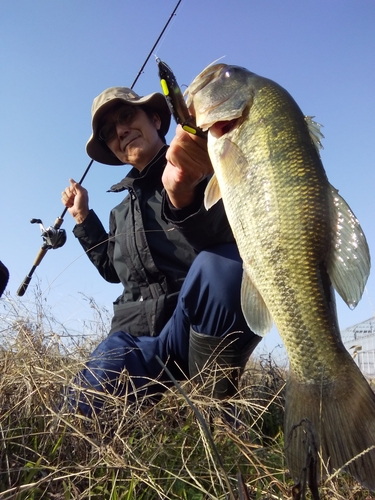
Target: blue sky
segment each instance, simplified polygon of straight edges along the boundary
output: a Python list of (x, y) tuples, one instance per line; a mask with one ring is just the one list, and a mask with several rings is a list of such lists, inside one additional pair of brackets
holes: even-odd
[[(30, 268), (42, 242), (38, 226), (28, 223), (32, 217), (41, 218), (46, 226), (52, 225), (63, 209), (59, 196), (71, 177), (79, 179), (90, 160), (84, 149), (90, 133), (90, 110), (93, 98), (106, 88), (112, 86), (130, 86), (176, 4), (176, 0), (108, 0), (13, 0), (0, 2), (0, 107), (1, 111), (0, 132), (2, 192), (0, 206), (1, 245), (0, 258), (10, 269), (11, 277), (8, 289), (13, 296)], [(314, 115), (323, 128), (324, 136), (322, 158), (330, 181), (347, 201), (360, 221), (367, 237), (371, 252), (375, 254), (374, 146), (375, 142), (375, 1), (368, 0), (234, 0), (230, 2), (214, 0), (183, 0), (172, 22), (155, 51), (173, 70), (181, 86), (188, 85), (205, 66), (224, 55), (223, 62), (241, 65), (258, 74), (273, 79), (289, 91), (306, 115)], [(93, 297), (97, 303), (111, 309), (112, 302), (121, 292), (120, 285), (106, 284), (89, 262), (71, 232), (74, 224), (68, 213), (63, 224), (69, 238), (63, 248), (49, 251), (35, 274), (28, 291), (21, 300), (26, 307), (33, 308), (34, 288), (37, 283), (53, 312), (68, 327), (80, 329), (82, 321), (92, 313), (83, 295)], [(121, 201), (123, 194), (106, 193), (106, 189), (126, 175), (127, 167), (110, 167), (94, 163), (83, 185), (89, 190), (90, 204), (107, 228), (110, 209)], [(338, 297), (338, 316), (342, 329), (374, 316), (375, 278), (372, 272), (362, 302), (352, 312)], [(160, 90), (156, 65), (152, 57), (134, 88), (141, 95)], [(278, 338), (273, 332), (263, 344), (271, 348)], [(174, 123), (168, 138), (172, 137)]]

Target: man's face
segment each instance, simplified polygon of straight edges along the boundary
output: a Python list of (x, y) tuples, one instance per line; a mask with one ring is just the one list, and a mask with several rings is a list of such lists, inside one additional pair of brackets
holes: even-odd
[(123, 105), (115, 108), (104, 115), (99, 134), (106, 143), (109, 148), (121, 162), (132, 165), (140, 171), (150, 162), (164, 144), (158, 133), (161, 123), (159, 116), (155, 113), (151, 119), (142, 108), (138, 106)]

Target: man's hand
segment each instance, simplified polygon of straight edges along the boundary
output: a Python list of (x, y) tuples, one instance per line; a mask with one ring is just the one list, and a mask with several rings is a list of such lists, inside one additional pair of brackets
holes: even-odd
[(195, 188), (204, 178), (213, 173), (213, 169), (207, 151), (207, 141), (199, 137), (190, 134), (184, 131), (180, 125), (177, 125), (176, 134), (171, 143), (166, 155), (167, 163), (162, 178), (162, 182), (172, 204), (177, 208), (184, 208), (194, 201)]
[(67, 207), (69, 212), (74, 218), (77, 224), (83, 223), (89, 212), (89, 207), (88, 203), (89, 199), (87, 190), (80, 185), (72, 179), (69, 178), (70, 186), (65, 189), (62, 193), (62, 203)]

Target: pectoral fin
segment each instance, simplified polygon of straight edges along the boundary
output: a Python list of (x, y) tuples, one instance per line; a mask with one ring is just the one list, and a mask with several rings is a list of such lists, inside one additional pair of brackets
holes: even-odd
[(369, 250), (366, 239), (359, 222), (346, 202), (338, 193), (338, 191), (332, 186), (332, 201), (335, 218), (335, 223), (333, 229), (333, 242), (332, 249), (327, 264), (327, 269), (334, 287), (346, 303), (351, 309), (355, 308), (362, 296), (370, 271), (370, 257)]
[[(209, 132), (209, 149), (211, 149), (210, 155), (215, 171), (225, 172), (224, 177), (229, 177), (231, 183), (233, 186), (242, 182), (242, 172), (248, 168), (248, 161), (242, 150), (233, 142), (227, 138), (217, 140), (210, 145), (211, 137)], [(220, 200), (222, 196), (216, 174), (213, 174), (206, 188), (205, 193), (204, 204), (207, 210)]]
[(258, 290), (251, 279), (244, 269), (241, 290), (241, 304), (242, 310), (248, 325), (254, 333), (260, 336), (264, 336), (273, 326), (273, 320), (265, 303)]
[(204, 205), (206, 209), (207, 210), (208, 210), (221, 199), (221, 193), (218, 181), (216, 175), (217, 174), (213, 174), (205, 190), (204, 197)]

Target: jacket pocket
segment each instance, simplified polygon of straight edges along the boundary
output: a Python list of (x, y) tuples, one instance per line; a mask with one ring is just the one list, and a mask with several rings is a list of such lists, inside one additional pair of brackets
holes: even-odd
[(158, 297), (159, 298), (133, 302), (114, 303), (114, 315), (111, 326), (110, 334), (119, 331), (123, 331), (135, 336), (157, 336), (165, 325), (165, 295)]

